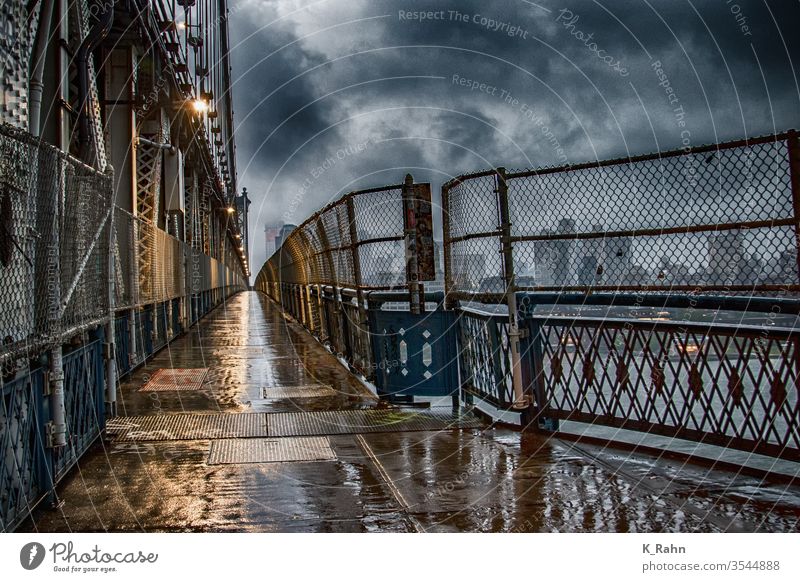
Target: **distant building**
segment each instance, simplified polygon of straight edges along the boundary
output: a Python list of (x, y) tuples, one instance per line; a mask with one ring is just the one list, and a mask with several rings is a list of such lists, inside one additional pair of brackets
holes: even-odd
[(486, 274), (486, 256), (479, 253), (467, 253), (461, 254), (457, 253), (450, 256), (452, 270), (451, 276), (456, 287), (462, 289), (475, 289), (480, 285)]
[[(573, 246), (575, 241), (568, 236), (567, 238), (552, 241), (550, 244), (552, 251), (552, 277), (555, 284), (559, 286), (563, 286), (571, 284), (571, 278), (573, 258)], [(564, 235), (574, 235), (576, 231), (576, 224), (574, 220), (569, 218), (564, 218), (559, 221), (556, 233)]]
[(735, 229), (711, 234), (708, 238), (708, 254), (707, 283), (713, 285), (732, 285), (740, 282), (740, 272), (744, 263), (745, 255), (743, 248), (743, 234), (741, 230)]
[(609, 286), (639, 284), (639, 282), (631, 281), (631, 272), (633, 268), (632, 260), (631, 245), (632, 241), (630, 237), (607, 237), (603, 249), (603, 258), (599, 267), (600, 271), (599, 280), (603, 285)]
[(265, 233), (265, 241), (266, 257), (268, 258), (272, 256), (277, 249), (276, 241), (280, 234), (281, 225), (265, 225), (264, 231)]

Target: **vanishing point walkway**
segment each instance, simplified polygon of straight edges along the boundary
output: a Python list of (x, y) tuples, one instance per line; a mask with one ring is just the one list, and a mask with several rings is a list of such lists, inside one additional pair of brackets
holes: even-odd
[[(764, 484), (761, 480), (689, 465), (493, 427), (473, 416), (453, 416), (449, 401), (432, 409), (381, 407), (373, 394), (300, 328), (285, 319), (278, 307), (256, 291), (236, 295), (132, 374), (121, 386), (119, 418), (110, 421), (108, 430), (58, 488), (59, 505), (37, 510), (20, 531), (256, 531), (271, 532), (448, 531), (490, 532), (595, 531), (797, 531), (800, 502), (799, 488)], [(184, 378), (158, 369), (195, 369)], [(167, 379), (158, 390), (141, 390), (158, 379)], [(205, 374), (203, 385), (190, 384)]]

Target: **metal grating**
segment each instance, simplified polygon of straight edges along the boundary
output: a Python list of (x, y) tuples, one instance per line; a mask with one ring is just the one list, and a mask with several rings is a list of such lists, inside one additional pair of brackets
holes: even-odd
[(262, 387), (262, 399), (272, 399), (291, 398), (289, 399), (320, 397), (329, 397), (337, 395), (337, 391), (327, 385), (321, 384), (311, 384), (307, 385), (284, 387)]
[(216, 440), (211, 443), (208, 460), (208, 465), (223, 464), (295, 462), (312, 461), (325, 461), (336, 460), (336, 456), (327, 437), (299, 437), (295, 438), (235, 439)]
[(477, 428), (483, 425), (481, 421), (472, 415), (460, 417), (448, 412), (417, 411), (381, 410), (323, 411), (269, 414), (268, 427), (270, 436), (302, 436), (415, 431), (434, 431), (469, 428)]
[(117, 441), (156, 441), (231, 438), (268, 437), (265, 415), (260, 413), (242, 413), (238, 414), (182, 414), (110, 418), (107, 424), (107, 433)]
[(184, 369), (158, 369), (142, 388), (138, 391), (143, 392), (186, 391), (199, 390), (202, 386), (208, 373), (208, 368), (188, 368)]
[(381, 410), (322, 411), (289, 413), (191, 414), (160, 415), (112, 418), (107, 423), (107, 433), (117, 441), (154, 441), (306, 436), (413, 431), (433, 431), (480, 428), (483, 422), (471, 415), (458, 416), (448, 412)]

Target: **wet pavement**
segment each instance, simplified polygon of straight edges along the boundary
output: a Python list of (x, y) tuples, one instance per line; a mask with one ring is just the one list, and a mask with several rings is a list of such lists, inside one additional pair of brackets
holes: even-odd
[[(800, 531), (800, 489), (662, 459), (511, 431), (471, 421), (449, 425), (418, 409), (389, 411), (398, 418), (397, 425), (360, 426), (351, 419), (387, 418), (373, 394), (305, 331), (285, 319), (277, 306), (261, 295), (251, 291), (235, 296), (133, 373), (121, 386), (119, 409), (124, 432), (112, 430), (87, 453), (58, 489), (59, 507), (39, 509), (19, 531), (155, 531), (394, 532)], [(145, 392), (139, 391), (159, 368), (209, 368), (201, 390)], [(141, 430), (141, 416), (157, 416), (164, 428), (157, 434)], [(319, 431), (312, 427), (342, 417), (351, 418), (344, 430)], [(448, 406), (436, 410), (443, 419), (451, 413)], [(295, 429), (304, 420), (310, 437)], [(334, 412), (364, 409), (364, 414)]]

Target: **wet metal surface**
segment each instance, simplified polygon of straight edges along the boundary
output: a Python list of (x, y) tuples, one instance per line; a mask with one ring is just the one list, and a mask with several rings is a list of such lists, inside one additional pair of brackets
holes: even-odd
[(141, 392), (154, 391), (180, 391), (197, 390), (201, 388), (208, 372), (208, 368), (162, 369), (157, 370), (154, 375), (150, 378), (140, 390)]
[[(167, 347), (121, 385), (119, 408), (124, 415), (110, 425), (117, 428), (96, 444), (57, 489), (62, 504), (55, 510), (39, 509), (21, 531), (161, 531), (366, 532), (735, 531), (799, 531), (800, 489), (714, 469), (537, 435), (492, 428), (469, 417), (454, 426), (449, 405), (429, 411), (414, 409), (378, 409), (376, 399), (313, 339), (286, 321), (275, 305), (253, 292), (237, 295)], [(193, 391), (139, 392), (158, 368), (209, 368), (203, 389)], [(300, 456), (299, 442), (327, 444), (329, 460), (271, 462)], [(286, 389), (289, 395), (309, 389), (309, 396), (264, 398), (270, 389)], [(330, 386), (334, 394), (310, 396), (320, 386)]]
[(312, 385), (289, 387), (265, 387), (262, 392), (262, 399), (276, 399), (287, 398), (291, 399), (298, 398), (309, 398), (328, 397), (336, 395), (336, 391), (329, 386), (319, 385)]
[(299, 437), (295, 438), (257, 439), (229, 439), (212, 441), (207, 464), (265, 463), (307, 461), (328, 461), (337, 459), (331, 447), (329, 439), (325, 437)]
[(256, 413), (243, 413), (239, 414), (192, 414), (156, 415), (132, 417), (121, 417), (109, 420), (107, 424), (107, 434), (115, 441), (150, 441), (183, 440), (256, 437), (267, 437), (268, 433), (265, 415)]
[(191, 414), (154, 415), (116, 418), (107, 422), (107, 434), (116, 441), (139, 441), (190, 440), (212, 438), (236, 438), (270, 436), (276, 437), (347, 434), (382, 432), (446, 430), (462, 428), (479, 428), (483, 423), (473, 415), (457, 416), (448, 411), (409, 410), (372, 410), (317, 411), (289, 413)]
[(321, 411), (298, 413), (268, 414), (268, 431), (271, 436), (325, 435), (407, 431), (436, 431), (463, 428), (476, 428), (482, 426), (481, 421), (471, 415), (460, 417), (447, 411), (410, 410), (355, 410), (351, 411)]

